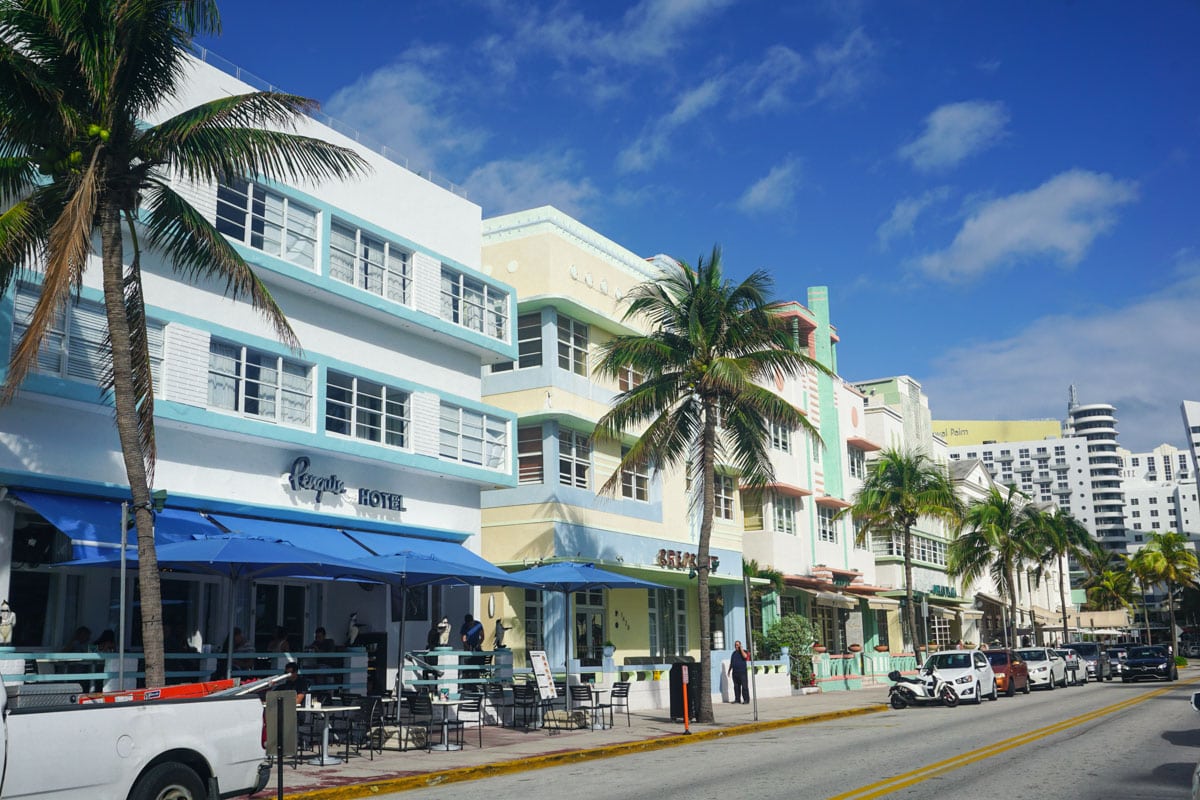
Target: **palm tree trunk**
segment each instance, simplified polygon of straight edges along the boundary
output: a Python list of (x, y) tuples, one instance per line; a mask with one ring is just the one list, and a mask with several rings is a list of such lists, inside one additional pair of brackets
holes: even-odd
[(112, 353), (115, 420), (131, 495), (138, 545), (138, 575), (146, 687), (157, 687), (165, 684), (161, 594), (155, 546), (151, 494), (145, 457), (142, 451), (134, 386), (130, 329), (125, 307), (123, 279), (123, 248), (120, 209), (110, 201), (101, 208), (101, 228), (104, 300)]
[(904, 530), (904, 557), (906, 604), (906, 619), (909, 635), (914, 647), (914, 654), (919, 669), (922, 663), (921, 654), (924, 649), (924, 644), (918, 637), (918, 627), (916, 623), (917, 612), (913, 588), (913, 581), (912, 560), (911, 556), (913, 540), (911, 531), (912, 525), (906, 524)]
[(711, 637), (709, 590), (709, 562), (710, 542), (715, 510), (716, 411), (715, 407), (706, 407), (701, 456), (703, 476), (703, 490), (702, 513), (697, 552), (697, 582), (700, 641), (700, 665), (699, 697), (688, 700), (696, 704), (698, 722), (711, 723), (714, 719), (710, 687)]
[(1068, 614), (1067, 610), (1065, 586), (1066, 576), (1066, 571), (1064, 562), (1064, 558), (1059, 556), (1060, 578), (1060, 607), (1062, 612), (1063, 632), (1062, 642), (1064, 646), (1070, 641), (1069, 632)]

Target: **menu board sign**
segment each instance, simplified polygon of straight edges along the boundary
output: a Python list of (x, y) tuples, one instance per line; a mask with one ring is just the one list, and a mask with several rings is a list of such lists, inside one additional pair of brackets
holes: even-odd
[(535, 650), (529, 652), (532, 666), (541, 700), (552, 700), (557, 697), (557, 693), (547, 656), (545, 651)]

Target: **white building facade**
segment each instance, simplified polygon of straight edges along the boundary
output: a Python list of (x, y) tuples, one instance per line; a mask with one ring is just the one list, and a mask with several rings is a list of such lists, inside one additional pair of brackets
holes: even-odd
[[(359, 150), (372, 169), (365, 178), (289, 187), (250, 179), (219, 186), (174, 184), (249, 260), (289, 320), (304, 350), (288, 350), (249, 303), (226, 299), (221, 281), (184, 281), (152, 253), (142, 263), (155, 380), (158, 457), (155, 487), (168, 493), (158, 529), (166, 534), (177, 517), (202, 528), (262, 534), (343, 558), (412, 545), (478, 549), (481, 489), (513, 486), (512, 414), (481, 401), (481, 366), (514, 358), (513, 291), (480, 269), (480, 208), (313, 120), (304, 120), (299, 132)], [(19, 614), (16, 645), (55, 648), (80, 624), (96, 632), (117, 627), (117, 590), (112, 571), (52, 566), (81, 553), (114, 552), (119, 540), (119, 503), (129, 495), (110, 408), (97, 390), (97, 353), (103, 342), (99, 261), (89, 267), (78, 303), (68, 308), (14, 402), (0, 410), (0, 592)], [(234, 591), (235, 622), (260, 650), (280, 627), (298, 651), (321, 625), (339, 645), (354, 637), (372, 648), (372, 690), (393, 683), (397, 663), (400, 602), (384, 586), (295, 580), (258, 581)], [(176, 573), (163, 578), (164, 616), (178, 638), (217, 647), (226, 635), (229, 587), (217, 579)], [(407, 647), (421, 646), (431, 616), (472, 610), (471, 591), (414, 592), (408, 601)], [(252, 89), (250, 85), (196, 60), (178, 107)], [(36, 275), (0, 302), (0, 351), (18, 342), (37, 291)], [(135, 619), (126, 622), (129, 642), (135, 649), (141, 633)], [(134, 587), (124, 601), (136, 608)]]

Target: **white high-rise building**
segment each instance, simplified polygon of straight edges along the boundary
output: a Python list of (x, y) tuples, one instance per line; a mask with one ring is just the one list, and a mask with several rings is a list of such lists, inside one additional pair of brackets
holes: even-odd
[(1196, 401), (1186, 400), (1181, 403), (1181, 409), (1185, 430), (1186, 437), (1190, 447), (1192, 462), (1192, 475), (1200, 471), (1200, 402)]
[(1119, 448), (1123, 464), (1122, 475), (1126, 506), (1125, 514), (1128, 525), (1128, 548), (1132, 551), (1139, 549), (1150, 533), (1171, 531), (1185, 534), (1194, 540), (1200, 540), (1200, 502), (1197, 498), (1197, 484), (1189, 453), (1165, 443), (1148, 452), (1135, 453)]
[(1067, 418), (1064, 424), (1064, 435), (1080, 437), (1086, 440), (1088, 465), (1086, 483), (1090, 483), (1091, 495), (1090, 508), (1071, 509), (1073, 515), (1085, 524), (1101, 544), (1111, 550), (1124, 550), (1126, 542), (1125, 519), (1125, 500), (1122, 485), (1122, 460), (1118, 453), (1116, 408), (1109, 404), (1078, 405), (1072, 386)]

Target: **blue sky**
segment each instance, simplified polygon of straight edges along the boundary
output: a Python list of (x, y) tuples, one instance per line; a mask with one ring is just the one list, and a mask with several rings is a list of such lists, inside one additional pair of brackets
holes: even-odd
[(718, 242), (734, 277), (762, 267), (774, 273), (778, 298), (804, 300), (808, 285), (829, 285), (842, 374), (851, 381), (907, 373), (924, 384), (935, 419), (1063, 417), (1071, 382), (1082, 401), (1117, 404), (1123, 446), (1142, 451), (1164, 441), (1184, 446), (1179, 401), (1200, 398), (1200, 26), (1200, 5), (1194, 2), (951, 2), (910, 0), (780, 3), (775, 0), (654, 0), (588, 3), (445, 0), (435, 3), (353, 2), (234, 3), (222, 4), (225, 34), (205, 43), (221, 56), (286, 90), (317, 98), (326, 112), (408, 155), (411, 164), (463, 185), (487, 216), (550, 203), (640, 255), (666, 253), (691, 262)]

